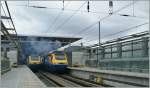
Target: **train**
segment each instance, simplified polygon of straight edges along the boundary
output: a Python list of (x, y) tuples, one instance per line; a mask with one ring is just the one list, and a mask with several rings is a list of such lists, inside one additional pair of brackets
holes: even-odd
[(45, 70), (50, 72), (65, 73), (67, 71), (68, 61), (67, 56), (64, 51), (59, 51), (55, 50), (57, 51), (52, 51), (48, 53), (48, 54), (43, 57), (43, 61), (41, 62), (43, 62), (43, 66)]
[(43, 70), (54, 73), (63, 73), (67, 72), (68, 60), (67, 56), (64, 51), (61, 51), (56, 50), (52, 51), (46, 54), (39, 56), (34, 57), (36, 56), (29, 56), (27, 60), (27, 64), (31, 69), (32, 70), (34, 71), (39, 70)]
[(28, 56), (27, 60), (27, 64), (29, 68), (33, 71), (38, 71), (36, 70), (40, 69), (42, 62), (42, 58), (39, 56), (34, 56), (36, 55), (32, 56), (31, 55), (29, 56)]

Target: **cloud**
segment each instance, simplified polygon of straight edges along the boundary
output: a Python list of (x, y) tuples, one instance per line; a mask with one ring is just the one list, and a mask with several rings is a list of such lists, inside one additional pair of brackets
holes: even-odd
[[(65, 9), (62, 13), (62, 2), (60, 1), (31, 1), (30, 0), (29, 5), (35, 6), (44, 6), (48, 8), (46, 9), (40, 9), (36, 8), (28, 7), (28, 1), (8, 1), (8, 5), (10, 9), (11, 14), (15, 24), (17, 32), (20, 34), (37, 35), (59, 36), (69, 36), (74, 37), (74, 34), (79, 37), (81, 37), (84, 39), (81, 41), (85, 41), (93, 39), (98, 40), (98, 24), (95, 25), (89, 29), (85, 29), (88, 26), (106, 16), (109, 10), (108, 3), (107, 1), (90, 1), (90, 11), (95, 12), (97, 13), (88, 13), (86, 8), (87, 4), (84, 5), (70, 20), (66, 22), (64, 21), (67, 19), (74, 13), (74, 10), (76, 10), (85, 2), (83, 1), (66, 1), (65, 4)], [(148, 3), (145, 1), (138, 1), (134, 6), (134, 15), (137, 17), (125, 17), (117, 15), (119, 14), (124, 14), (133, 15), (133, 5), (132, 5), (125, 9), (121, 11), (117, 14), (112, 16), (101, 22), (101, 36), (105, 36), (125, 29), (131, 27), (148, 21), (149, 20), (145, 19), (149, 17), (148, 8)], [(114, 1), (114, 6), (113, 10), (115, 11), (124, 6), (132, 2), (133, 1)], [(142, 26), (144, 27), (140, 27), (137, 29), (132, 30), (132, 32), (128, 32), (121, 34), (122, 35), (121, 36), (131, 34), (129, 33), (134, 33), (139, 32), (144, 30), (148, 30), (148, 26)], [(57, 19), (55, 23), (54, 22), (59, 13), (60, 15), (58, 19)], [(82, 30), (83, 28), (86, 32), (77, 33)], [(115, 38), (117, 36), (112, 36), (112, 38), (114, 37)], [(139, 18), (141, 17), (146, 17), (144, 18)], [(65, 22), (62, 26), (63, 22)], [(120, 36), (120, 35), (116, 35), (119, 36)], [(111, 38), (106, 38), (109, 39)]]

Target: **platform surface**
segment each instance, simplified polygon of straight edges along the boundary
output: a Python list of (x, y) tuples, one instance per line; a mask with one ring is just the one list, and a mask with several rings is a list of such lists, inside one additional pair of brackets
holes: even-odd
[(26, 66), (24, 65), (22, 66), (17, 67), (19, 68), (12, 68), (11, 71), (8, 72), (2, 75), (1, 76), (1, 88), (48, 88), (43, 84), (45, 83), (42, 83), (38, 77)]
[(82, 67), (68, 67), (69, 69), (76, 70), (87, 71), (92, 72), (96, 72), (106, 74), (112, 74), (117, 75), (130, 76), (138, 77), (145, 78), (149, 78), (149, 74), (147, 73), (139, 73), (131, 72), (119, 71), (107, 70), (103, 70), (96, 68), (84, 67), (80, 68)]

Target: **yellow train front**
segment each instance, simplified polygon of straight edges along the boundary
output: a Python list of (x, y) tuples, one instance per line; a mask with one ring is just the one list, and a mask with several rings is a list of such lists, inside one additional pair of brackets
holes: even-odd
[(65, 73), (67, 70), (68, 63), (66, 54), (62, 51), (51, 51), (53, 52), (49, 52), (45, 57), (44, 55), (43, 63), (45, 70), (50, 72)]
[(42, 58), (39, 56), (29, 56), (27, 59), (27, 64), (32, 71), (36, 71), (39, 70), (42, 63)]

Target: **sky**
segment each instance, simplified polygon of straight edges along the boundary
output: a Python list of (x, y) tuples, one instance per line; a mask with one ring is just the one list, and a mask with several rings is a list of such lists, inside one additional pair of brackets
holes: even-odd
[[(10, 10), (11, 15), (16, 28), (17, 33), (22, 35), (31, 35), (50, 36), (75, 37), (79, 37), (83, 38), (81, 40), (74, 43), (72, 44), (75, 45), (79, 45), (82, 41), (84, 45), (89, 45), (94, 44), (98, 42), (98, 34), (99, 28), (98, 21), (100, 21), (101, 37), (101, 42), (105, 41), (119, 37), (148, 30), (149, 30), (148, 26), (149, 18), (149, 5), (148, 1), (135, 1), (137, 2), (129, 1), (113, 1), (113, 14), (109, 17), (109, 12), (110, 10), (108, 1), (90, 1), (90, 12), (87, 11), (87, 2), (85, 1), (65, 1), (64, 4), (64, 10), (62, 10), (63, 6), (63, 2), (61, 1), (8, 1), (8, 6)], [(8, 28), (12, 27), (12, 25), (9, 25), (8, 21), (4, 20), (3, 21)], [(145, 25), (129, 30), (128, 29), (142, 24), (146, 24)], [(125, 31), (118, 34), (110, 36), (107, 36), (113, 34), (120, 31)], [(34, 8), (31, 6), (36, 6), (47, 7), (45, 8)], [(120, 16), (120, 14), (121, 14), (131, 15), (127, 17), (125, 16)], [(6, 10), (4, 2), (1, 2), (4, 8), (4, 10)], [(5, 15), (3, 10), (2, 9), (1, 14), (1, 15)], [(6, 13), (5, 11), (6, 15), (8, 15), (7, 11)]]

